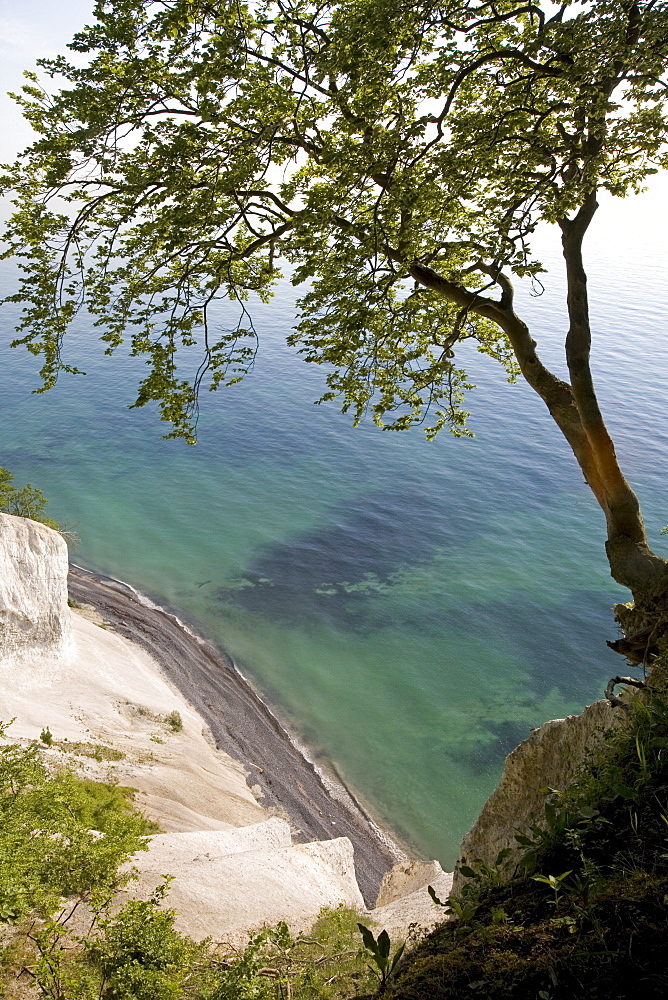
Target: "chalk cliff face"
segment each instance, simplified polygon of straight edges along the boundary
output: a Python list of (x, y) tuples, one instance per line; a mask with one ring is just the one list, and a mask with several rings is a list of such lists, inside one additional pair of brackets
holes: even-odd
[[(474, 825), (462, 842), (459, 862), (469, 865), (478, 858), (491, 867), (501, 850), (510, 848), (517, 857), (522, 852), (515, 839), (515, 832), (526, 831), (536, 818), (539, 822), (544, 816), (545, 795), (539, 790), (546, 787), (562, 791), (569, 784), (589, 754), (599, 743), (602, 732), (615, 724), (615, 711), (608, 701), (601, 700), (585, 708), (581, 714), (545, 723), (507, 757), (501, 780), (485, 804)], [(456, 871), (452, 891), (459, 893), (466, 879)]]
[(67, 585), (68, 555), (66, 543), (59, 534), (46, 526), (28, 519), (0, 513), (0, 664), (42, 655), (52, 660), (61, 658), (69, 649), (71, 637), (70, 615), (67, 603)]

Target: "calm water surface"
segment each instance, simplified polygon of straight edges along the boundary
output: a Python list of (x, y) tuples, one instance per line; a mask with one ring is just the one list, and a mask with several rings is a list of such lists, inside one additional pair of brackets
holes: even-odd
[[(263, 342), (254, 375), (239, 387), (204, 397), (197, 447), (159, 439), (164, 429), (149, 410), (127, 410), (141, 365), (125, 358), (105, 359), (82, 319), (69, 341), (68, 358), (88, 371), (87, 378), (66, 378), (46, 396), (29, 395), (36, 382), (36, 360), (7, 348), (13, 322), (9, 309), (1, 314), (4, 438), (0, 463), (41, 488), (52, 500), (50, 514), (74, 525), (82, 538), (75, 561), (123, 579), (177, 609), (212, 633), (319, 758), (333, 763), (379, 818), (424, 855), (452, 865), (459, 841), (497, 780), (504, 756), (534, 725), (578, 709), (600, 695), (604, 681), (622, 665), (604, 644), (615, 635), (609, 608), (625, 594), (610, 580), (603, 552), (603, 521), (562, 439), (538, 399), (524, 385), (508, 386), (492, 361), (462, 350), (480, 389), (470, 401), (476, 438), (458, 441), (445, 434), (428, 444), (417, 431), (396, 435), (367, 426), (354, 430), (333, 406), (311, 406), (322, 390), (321, 373), (298, 360), (283, 344), (292, 322), (294, 291), (286, 282), (272, 304), (252, 310)], [(668, 443), (664, 416), (667, 385), (665, 236), (653, 234), (650, 255), (645, 234), (626, 210), (631, 259), (617, 260), (615, 229), (601, 227), (591, 244), (596, 369), (623, 465), (642, 497), (651, 540), (660, 547), (659, 527), (668, 521), (664, 468)], [(563, 319), (559, 278), (553, 278), (539, 300), (523, 291), (524, 311), (531, 318), (545, 358), (559, 366)]]

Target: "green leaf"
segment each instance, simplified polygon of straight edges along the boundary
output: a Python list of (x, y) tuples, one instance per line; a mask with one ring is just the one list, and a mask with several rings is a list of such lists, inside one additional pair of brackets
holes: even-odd
[(437, 895), (432, 885), (428, 885), (427, 888), (428, 893), (434, 903), (439, 906), (444, 907), (448, 904), (441, 901), (441, 900)]
[(390, 968), (390, 974), (394, 973), (394, 972), (402, 957), (405, 949), (405, 943), (402, 943), (398, 948), (393, 957)]
[(377, 941), (379, 955), (386, 960), (389, 956), (391, 945), (390, 937), (385, 929), (379, 935)]
[(501, 866), (505, 860), (506, 860), (513, 854), (512, 849), (508, 847), (503, 849), (498, 853), (493, 866), (497, 867)]
[(636, 790), (627, 785), (621, 784), (614, 785), (614, 793), (623, 798), (629, 800), (635, 799), (638, 794)]
[(369, 928), (359, 922), (357, 925), (361, 933), (364, 945), (367, 950), (373, 954), (376, 954), (377, 948), (376, 940), (373, 934)]

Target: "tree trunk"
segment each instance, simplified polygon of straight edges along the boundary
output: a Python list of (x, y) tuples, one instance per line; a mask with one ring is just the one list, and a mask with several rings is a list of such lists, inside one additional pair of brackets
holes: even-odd
[(597, 207), (595, 192), (591, 193), (574, 218), (560, 220), (567, 276), (569, 328), (566, 340), (566, 356), (572, 384), (562, 381), (546, 368), (537, 355), (536, 346), (527, 326), (514, 311), (512, 283), (501, 273), (493, 273), (502, 293), (500, 300), (492, 300), (444, 278), (428, 267), (414, 261), (408, 268), (415, 280), (463, 307), (497, 323), (506, 332), (525, 380), (542, 399), (569, 444), (589, 486), (606, 517), (607, 529), (606, 551), (613, 579), (630, 590), (636, 602), (645, 603), (668, 590), (668, 562), (653, 553), (648, 544), (638, 499), (620, 469), (613, 443), (601, 414), (590, 370), (591, 335), (587, 291), (587, 281), (582, 258), (582, 241)]
[(606, 549), (613, 579), (631, 590), (636, 600), (646, 599), (668, 583), (667, 562), (650, 551), (638, 499), (622, 472), (617, 459), (614, 446), (600, 410), (590, 368), (591, 336), (586, 276), (582, 255), (582, 240), (597, 207), (596, 196), (592, 191), (573, 220), (561, 219), (563, 253), (566, 265), (569, 326), (565, 348), (572, 392), (584, 438), (582, 454), (575, 453), (586, 479), (606, 517), (607, 535)]

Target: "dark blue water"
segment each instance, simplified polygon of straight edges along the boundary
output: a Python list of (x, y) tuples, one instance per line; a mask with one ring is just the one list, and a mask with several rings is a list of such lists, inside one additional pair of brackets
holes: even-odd
[[(312, 406), (322, 391), (322, 376), (283, 345), (293, 317), (294, 290), (286, 282), (271, 305), (252, 307), (262, 344), (254, 375), (240, 386), (203, 397), (197, 447), (159, 439), (165, 428), (149, 410), (127, 410), (142, 365), (121, 356), (105, 359), (82, 318), (69, 340), (68, 358), (89, 373), (64, 379), (48, 395), (29, 395), (36, 382), (36, 359), (7, 348), (13, 317), (2, 313), (2, 415), (5, 431), (0, 463), (50, 496), (52, 516), (74, 525), (81, 538), (75, 561), (121, 578), (179, 608), (217, 638), (320, 760), (332, 762), (378, 817), (425, 855), (452, 865), (459, 841), (497, 780), (504, 756), (535, 725), (578, 709), (600, 695), (606, 678), (623, 664), (604, 644), (616, 635), (610, 605), (628, 596), (610, 580), (604, 554), (604, 522), (571, 456), (540, 402), (524, 384), (509, 386), (493, 362), (468, 349), (457, 359), (469, 364), (478, 389), (470, 401), (475, 439), (425, 441), (418, 431), (391, 435), (368, 425), (355, 430), (332, 406)], [(622, 463), (642, 498), (652, 542), (660, 549), (659, 527), (668, 521), (664, 468), (667, 449), (665, 407), (667, 375), (665, 237), (652, 231), (651, 210), (640, 226), (625, 207), (590, 240), (596, 372)], [(564, 323), (558, 254), (554, 248), (544, 251), (553, 273), (540, 300), (522, 290), (524, 314), (530, 317), (545, 359), (560, 366)], [(624, 225), (624, 256), (618, 253), (616, 235)]]

